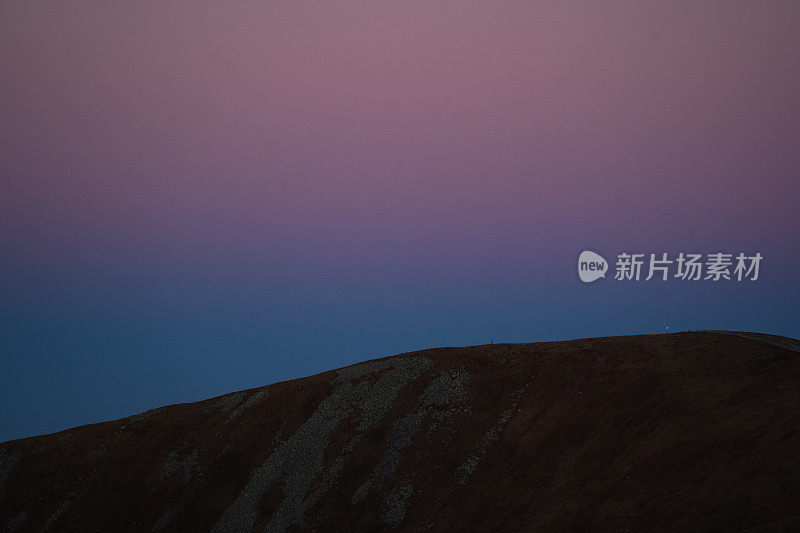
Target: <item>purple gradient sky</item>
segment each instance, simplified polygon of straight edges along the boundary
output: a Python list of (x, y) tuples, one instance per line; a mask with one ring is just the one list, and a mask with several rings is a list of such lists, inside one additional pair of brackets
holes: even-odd
[[(666, 321), (678, 328), (733, 327), (800, 336), (800, 288), (795, 271), (800, 260), (800, 149), (800, 3), (786, 2), (326, 2), (25, 2), (0, 4), (0, 348), (6, 369), (0, 378), (0, 441), (289, 378), (388, 353), (436, 345), (539, 340), (662, 330)], [(574, 271), (576, 254), (586, 247), (604, 252), (759, 251), (765, 256), (763, 278), (753, 286), (580, 284)]]

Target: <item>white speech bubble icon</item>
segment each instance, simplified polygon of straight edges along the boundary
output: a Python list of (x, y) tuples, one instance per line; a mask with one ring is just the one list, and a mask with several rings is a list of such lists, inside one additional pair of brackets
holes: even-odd
[(604, 278), (608, 268), (608, 263), (603, 257), (596, 253), (591, 251), (582, 251), (578, 260), (578, 273), (581, 280), (586, 283), (592, 282), (600, 278)]

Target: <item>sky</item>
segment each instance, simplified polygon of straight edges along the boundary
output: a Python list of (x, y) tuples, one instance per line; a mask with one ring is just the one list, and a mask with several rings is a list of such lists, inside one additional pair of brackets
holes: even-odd
[[(800, 32), (800, 4), (794, 1), (553, 2), (371, 2), (49, 1), (2, 1), (0, 18), (0, 441), (40, 434), (307, 375), (376, 357), (430, 347), (537, 341), (698, 329), (739, 329), (800, 337), (800, 208)], [(756, 281), (614, 280), (614, 263), (619, 253), (720, 253), (763, 255)], [(577, 274), (577, 257), (582, 250), (596, 251), (611, 263), (605, 279), (583, 284)]]

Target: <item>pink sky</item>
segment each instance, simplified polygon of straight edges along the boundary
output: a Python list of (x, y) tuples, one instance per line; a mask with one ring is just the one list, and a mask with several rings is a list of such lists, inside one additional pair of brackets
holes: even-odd
[[(415, 348), (488, 342), (567, 338), (696, 328), (760, 330), (798, 336), (800, 168), (800, 5), (797, 1), (573, 2), (406, 2), (8, 1), (0, 3), (0, 354), (0, 440), (116, 417), (169, 403), (195, 400)], [(574, 269), (578, 253), (587, 247), (612, 257), (619, 252), (760, 252), (765, 257), (761, 280), (755, 284), (579, 282)]]

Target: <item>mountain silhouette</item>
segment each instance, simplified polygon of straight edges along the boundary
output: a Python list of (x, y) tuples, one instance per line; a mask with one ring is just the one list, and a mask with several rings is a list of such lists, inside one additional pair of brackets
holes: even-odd
[(0, 444), (0, 528), (16, 531), (186, 531), (382, 530), (398, 528), (406, 531), (631, 530), (784, 530), (800, 528), (800, 344), (795, 339), (752, 333), (707, 331), (424, 350), (368, 361), (332, 371), (197, 402), (167, 406), (125, 418)]

